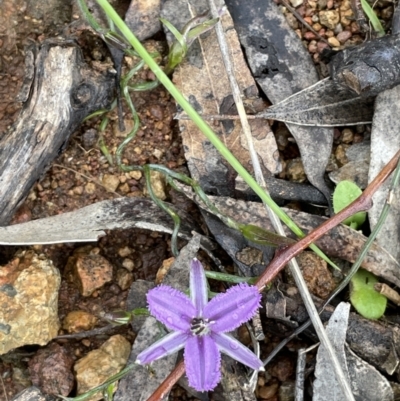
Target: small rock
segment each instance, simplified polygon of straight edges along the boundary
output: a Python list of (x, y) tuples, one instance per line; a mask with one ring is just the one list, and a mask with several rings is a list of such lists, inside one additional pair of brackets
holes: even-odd
[[(348, 128), (345, 128), (342, 133), (342, 142), (346, 144), (353, 142), (354, 136), (354, 134), (352, 130)], [(346, 154), (347, 156), (347, 151)]]
[(296, 182), (303, 182), (306, 180), (306, 176), (302, 162), (300, 158), (296, 158), (289, 161), (286, 167), (286, 177), (290, 180)]
[(298, 22), (296, 18), (292, 13), (287, 13), (289, 14), (285, 14), (285, 17), (290, 27), (294, 30), (298, 28), (299, 27)]
[(133, 270), (135, 266), (134, 262), (130, 259), (129, 258), (125, 258), (122, 263), (122, 266), (129, 271), (133, 271)]
[(74, 267), (75, 278), (80, 288), (82, 295), (86, 297), (91, 295), (96, 290), (102, 287), (106, 283), (112, 281), (112, 266), (102, 255), (91, 254), (89, 255), (78, 255), (75, 260)]
[(303, 4), (303, 0), (290, 0), (290, 4), (291, 2), (292, 7), (296, 8)]
[[(305, 38), (303, 39), (309, 40), (313, 40), (315, 43), (316, 36), (314, 32), (308, 31), (306, 32), (305, 32), (303, 36)], [(315, 44), (311, 45), (311, 42), (309, 46), (309, 52), (310, 50), (310, 46), (312, 46), (312, 48), (315, 48)]]
[(337, 40), (341, 43), (343, 44), (344, 43), (349, 39), (351, 38), (352, 34), (350, 31), (346, 30), (345, 30), (337, 34)]
[(107, 191), (111, 192), (115, 192), (118, 187), (118, 186), (120, 183), (119, 177), (115, 176), (116, 175), (105, 174), (103, 177), (102, 182)]
[[(340, 12), (340, 22), (343, 27), (347, 27), (347, 26), (351, 25), (354, 20), (354, 14), (351, 8)], [(356, 31), (360, 30), (359, 29), (358, 24), (357, 27)]]
[(89, 313), (84, 311), (79, 310), (77, 311), (73, 311), (68, 313), (68, 315), (64, 318), (62, 326), (64, 330), (65, 330), (69, 333), (76, 333), (84, 331), (91, 330), (95, 325), (97, 321), (96, 317)]
[[(165, 188), (165, 178), (163, 174), (157, 171), (151, 171), (150, 174), (150, 183), (154, 193), (156, 197), (161, 198), (159, 199), (164, 200), (166, 199)], [(144, 188), (144, 194), (148, 196), (147, 188)]]
[(329, 37), (331, 38), (328, 38), (328, 43), (333, 47), (340, 47), (340, 43), (337, 38), (333, 37)]
[(85, 150), (89, 150), (95, 146), (97, 142), (98, 134), (97, 130), (92, 128), (85, 131), (82, 136), (82, 146), (83, 146)]
[(119, 269), (117, 272), (117, 276), (116, 280), (118, 285), (123, 291), (129, 289), (133, 281), (133, 274), (127, 270), (125, 269)]
[(127, 246), (124, 247), (119, 249), (118, 251), (118, 255), (124, 258), (130, 255), (132, 252), (131, 248), (130, 248)]
[(142, 176), (142, 172), (140, 171), (131, 171), (130, 173), (129, 171), (129, 176), (134, 179), (138, 181), (140, 180)]
[(339, 12), (336, 10), (329, 10), (325, 11), (321, 11), (319, 15), (320, 23), (326, 27), (332, 30), (334, 30), (337, 24), (339, 23), (340, 19)]
[[(106, 381), (111, 376), (118, 373), (126, 364), (130, 353), (131, 347), (130, 343), (121, 335), (114, 335), (108, 340), (98, 349), (90, 352), (84, 357), (75, 363), (74, 370), (76, 372), (77, 386), (77, 395), (82, 394)], [(100, 391), (86, 400), (91, 401), (96, 401), (104, 398)]]
[(149, 109), (150, 114), (157, 120), (161, 121), (163, 118), (163, 111), (161, 107), (162, 106), (155, 104), (157, 105), (151, 105)]
[(161, 284), (165, 276), (166, 275), (176, 259), (173, 257), (170, 258), (163, 260), (162, 265), (157, 272), (156, 277), (156, 281), (155, 279), (156, 284)]
[(344, 146), (342, 145), (338, 145), (337, 149), (336, 147), (335, 155), (336, 159), (338, 162), (340, 166), (342, 166), (349, 162), (348, 161), (346, 154), (346, 150)]
[(87, 194), (91, 194), (95, 193), (96, 189), (96, 185), (94, 183), (90, 182), (85, 185), (85, 191)]
[(29, 362), (29, 370), (32, 383), (40, 388), (47, 394), (68, 396), (74, 387), (74, 376), (71, 370), (74, 361), (70, 354), (66, 349), (55, 343), (53, 343), (45, 348), (39, 350), (33, 358)]
[(59, 327), (58, 314), (58, 292), (60, 284), (60, 273), (53, 265), (52, 261), (32, 251), (23, 251), (7, 265), (0, 267), (0, 355), (5, 353), (14, 348), (30, 344), (45, 345), (57, 335)]

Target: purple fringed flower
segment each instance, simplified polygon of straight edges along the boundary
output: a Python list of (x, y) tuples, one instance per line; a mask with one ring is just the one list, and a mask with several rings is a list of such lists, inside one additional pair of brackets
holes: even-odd
[(198, 391), (208, 391), (214, 389), (220, 380), (220, 351), (255, 370), (263, 370), (262, 361), (246, 347), (230, 335), (225, 333), (233, 330), (253, 317), (260, 305), (261, 296), (256, 287), (245, 284), (239, 284), (218, 295), (208, 302), (207, 293), (207, 283), (203, 267), (196, 258), (191, 262), (190, 281), (190, 298), (183, 293), (166, 285), (161, 285), (149, 291), (147, 295), (148, 306), (151, 314), (165, 325), (172, 332), (161, 339), (139, 354), (136, 363), (146, 364), (185, 348), (184, 353), (185, 366), (189, 384)]

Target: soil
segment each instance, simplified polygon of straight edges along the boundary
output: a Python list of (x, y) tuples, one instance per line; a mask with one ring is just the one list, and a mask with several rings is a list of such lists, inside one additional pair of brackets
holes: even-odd
[[(95, 244), (71, 244), (39, 246), (33, 248), (49, 257), (62, 274), (62, 281), (59, 299), (59, 318), (61, 323), (68, 313), (78, 309), (98, 316), (102, 313), (124, 308), (130, 281), (138, 279), (153, 280), (163, 261), (172, 256), (167, 235), (136, 229), (110, 232)], [(117, 166), (110, 164), (98, 146), (100, 118), (92, 118), (84, 123), (74, 135), (65, 151), (53, 164), (31, 191), (27, 199), (13, 219), (13, 223), (65, 213), (102, 200), (125, 196), (144, 196), (144, 178), (138, 173), (121, 172)], [(0, 137), (17, 118), (21, 105), (15, 99), (24, 78), (24, 45), (28, 39), (40, 41), (55, 34), (74, 18), (73, 13), (58, 8), (50, 26), (42, 16), (35, 16), (35, 8), (29, 6), (32, 2), (21, 0), (5, 0), (1, 2), (0, 17)], [(132, 98), (140, 119), (141, 127), (135, 139), (126, 147), (122, 161), (129, 165), (142, 165), (148, 163), (162, 164), (172, 169), (186, 171), (185, 162), (178, 129), (173, 117), (176, 110), (174, 101), (161, 86), (151, 91), (134, 92)], [(87, 252), (94, 249), (112, 263), (114, 280), (89, 297), (82, 297), (78, 287), (70, 278), (66, 263), (76, 250), (84, 247)], [(28, 370), (29, 361), (36, 355), (39, 347), (23, 347), (2, 357), (0, 365), (0, 401), (7, 400), (31, 384), (32, 378)], [(259, 398), (277, 400), (278, 384), (294, 378), (295, 359), (283, 353), (268, 368), (269, 382), (259, 382), (264, 391)], [(110, 333), (83, 340), (59, 340), (53, 341), (65, 348), (75, 361), (91, 350), (98, 348), (108, 337)], [(110, 122), (103, 134), (105, 142), (113, 154), (125, 135), (119, 131), (117, 113), (113, 111), (110, 115)], [(299, 157), (298, 149), (289, 134), (280, 126), (275, 128), (285, 138), (280, 149), (285, 159)], [(314, 60), (319, 63), (320, 59), (315, 37), (293, 21), (293, 26), (307, 43)], [(91, 51), (91, 56), (99, 62), (110, 63), (109, 57), (104, 47), (100, 44)], [(20, 247), (1, 247), (0, 252), (0, 265), (8, 262)], [(173, 193), (167, 193), (167, 199), (192, 211), (193, 206)], [(119, 333), (132, 343), (136, 334), (126, 326), (114, 330), (112, 334)], [(312, 21), (312, 10), (316, 10), (316, 2), (309, 2), (302, 6), (301, 14)], [(155, 78), (145, 67), (135, 79), (150, 81)], [(268, 354), (280, 339), (271, 335), (263, 353)], [(361, 36), (353, 26), (352, 33), (353, 41), (362, 41)], [(124, 122), (129, 127), (131, 118), (130, 112), (125, 108)], [(173, 395), (180, 398), (186, 398), (185, 392), (178, 388)], [(338, 130), (336, 134), (336, 145), (341, 144), (342, 133)], [(305, 344), (291, 341), (291, 350)], [(149, 46), (160, 46), (159, 41), (152, 41)], [(125, 282), (117, 280), (122, 276), (126, 277)], [(60, 335), (67, 333), (61, 329)], [(114, 186), (110, 189), (111, 180)]]

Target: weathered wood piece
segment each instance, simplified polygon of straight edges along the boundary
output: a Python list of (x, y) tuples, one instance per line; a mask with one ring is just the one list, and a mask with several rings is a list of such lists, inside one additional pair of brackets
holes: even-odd
[(42, 175), (53, 160), (63, 151), (70, 136), (87, 115), (100, 108), (106, 108), (110, 105), (115, 76), (115, 71), (94, 71), (84, 61), (80, 48), (73, 41), (61, 39), (59, 40), (47, 40), (38, 47), (32, 46), (27, 51), (31, 69), (28, 74), (32, 74), (33, 78), (31, 85), (25, 85), (25, 94), (27, 98), (17, 122), (0, 140), (0, 226), (6, 226), (19, 204), (24, 200), (35, 181)]
[(346, 49), (338, 53), (332, 60), (330, 64), (332, 80), (338, 85), (350, 89), (359, 95), (366, 96), (373, 96), (388, 89), (392, 88), (400, 83), (400, 35), (391, 35), (366, 42), (358, 46)]

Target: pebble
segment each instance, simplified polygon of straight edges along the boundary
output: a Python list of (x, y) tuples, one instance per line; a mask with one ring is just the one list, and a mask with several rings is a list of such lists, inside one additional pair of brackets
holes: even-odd
[(96, 190), (96, 185), (94, 183), (90, 182), (85, 185), (85, 192), (88, 194), (94, 194)]
[(290, 27), (294, 30), (298, 28), (299, 26), (298, 22), (295, 16), (291, 13), (287, 13), (286, 15), (285, 13), (285, 17)]
[(122, 266), (129, 271), (133, 271), (133, 270), (135, 266), (134, 262), (130, 259), (129, 258), (125, 258), (122, 263)]
[(98, 319), (93, 315), (87, 312), (80, 310), (76, 310), (78, 311), (73, 311), (68, 313), (68, 315), (64, 318), (62, 326), (64, 330), (65, 330), (69, 333), (76, 333), (93, 329)]
[(346, 144), (353, 142), (354, 136), (354, 134), (352, 130), (348, 128), (345, 128), (342, 133), (342, 142)]
[(133, 274), (127, 270), (125, 269), (120, 269), (117, 271), (117, 275), (116, 280), (119, 287), (124, 291), (130, 288), (131, 285), (133, 281)]
[(337, 149), (336, 147), (335, 155), (336, 159), (338, 162), (340, 166), (341, 166), (345, 165), (348, 161), (346, 154), (345, 147), (342, 145), (338, 145)]
[(142, 176), (142, 172), (140, 171), (131, 171), (130, 173), (129, 171), (129, 176), (134, 179), (138, 181), (140, 180)]
[[(126, 364), (130, 353), (131, 347), (130, 343), (121, 335), (114, 335), (107, 340), (100, 348), (90, 352), (84, 357), (78, 360), (73, 367), (76, 373), (77, 387), (77, 395), (82, 394), (106, 381), (109, 377), (118, 373)], [(102, 392), (98, 392), (86, 400), (91, 401), (97, 401), (103, 398)], [(117, 386), (114, 387), (116, 391)]]
[(105, 174), (102, 179), (102, 182), (107, 191), (111, 192), (115, 192), (118, 187), (120, 183), (119, 177), (109, 174)]
[[(71, 369), (74, 361), (72, 356), (67, 350), (56, 343), (52, 343), (48, 346), (39, 350), (36, 354), (29, 362), (29, 371), (32, 384), (38, 387), (47, 394), (56, 396), (59, 395), (68, 396), (74, 387), (74, 377)], [(43, 400), (48, 398), (44, 398), (26, 398), (29, 400)]]
[[(314, 32), (308, 31), (306, 32), (305, 32), (303, 36), (304, 38), (304, 39), (308, 40), (312, 40), (316, 39), (316, 36)], [(310, 47), (311, 43), (308, 46), (310, 52)]]
[(332, 30), (334, 30), (336, 26), (339, 22), (340, 20), (340, 16), (338, 11), (336, 10), (329, 10), (325, 11), (321, 11), (319, 14), (319, 19), (321, 24), (328, 28)]
[(300, 158), (296, 158), (289, 161), (286, 167), (286, 176), (290, 181), (299, 182), (303, 182), (306, 180), (306, 176), (302, 162)]
[(303, 4), (303, 0), (290, 0), (290, 2), (292, 6), (292, 7), (296, 8), (302, 5)]
[(343, 44), (344, 43), (349, 39), (351, 38), (352, 34), (350, 31), (346, 30), (345, 30), (341, 32), (337, 35), (337, 37), (338, 41)]
[(111, 264), (106, 259), (100, 255), (95, 255), (91, 254), (89, 255), (80, 255), (76, 256), (73, 269), (76, 281), (80, 289), (82, 296), (87, 297), (91, 295), (95, 290), (100, 289), (103, 285), (112, 280), (112, 273), (113, 269)]
[(340, 43), (337, 38), (333, 37), (329, 37), (331, 38), (328, 38), (328, 43), (333, 47), (340, 47)]
[(1, 274), (0, 279), (0, 302), (1, 306), (0, 311), (0, 355), (7, 353), (9, 350), (30, 344), (45, 345), (57, 335), (59, 329), (58, 310), (58, 292), (61, 282), (59, 271), (54, 266), (51, 260), (32, 251), (24, 251), (17, 254), (15, 258), (6, 265), (0, 267)]
[(118, 250), (118, 255), (124, 258), (130, 255), (132, 252), (131, 248), (130, 248), (127, 246), (124, 247), (119, 249)]
[[(165, 186), (165, 178), (163, 174), (157, 171), (151, 171), (150, 174), (150, 180), (151, 186), (156, 197), (161, 198), (159, 199), (164, 200), (166, 199)], [(148, 194), (146, 186), (143, 191), (145, 195), (149, 195)]]

